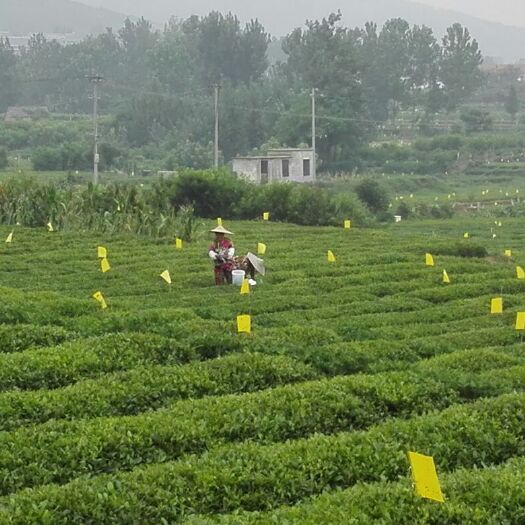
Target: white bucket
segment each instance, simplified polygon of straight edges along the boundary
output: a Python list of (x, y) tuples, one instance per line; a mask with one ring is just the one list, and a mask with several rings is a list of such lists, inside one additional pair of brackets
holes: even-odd
[(232, 284), (236, 286), (242, 286), (243, 283), (245, 278), (245, 271), (241, 270), (233, 270), (232, 273)]

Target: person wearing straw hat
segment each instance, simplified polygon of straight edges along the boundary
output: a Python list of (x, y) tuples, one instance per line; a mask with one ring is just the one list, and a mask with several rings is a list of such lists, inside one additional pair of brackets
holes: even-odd
[(218, 226), (210, 231), (215, 234), (215, 238), (209, 249), (209, 256), (214, 263), (215, 285), (223, 285), (225, 282), (231, 285), (232, 279), (232, 272), (235, 266), (234, 258), (235, 250), (232, 241), (225, 236), (234, 234), (222, 226)]
[(249, 275), (251, 279), (250, 282), (250, 286), (256, 284), (255, 277), (257, 272), (263, 276), (265, 275), (266, 271), (264, 260), (258, 257), (249, 251), (245, 257), (239, 257), (235, 258), (236, 266), (240, 269), (245, 271), (246, 275)]

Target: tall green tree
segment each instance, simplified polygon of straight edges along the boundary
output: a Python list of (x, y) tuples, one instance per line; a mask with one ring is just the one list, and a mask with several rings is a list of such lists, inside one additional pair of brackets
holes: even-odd
[(184, 23), (182, 29), (189, 41), (198, 65), (198, 71), (203, 81), (208, 84), (217, 83), (225, 80), (234, 84), (251, 82), (260, 79), (268, 67), (266, 54), (270, 39), (263, 27), (258, 21), (252, 21), (243, 28), (237, 17), (230, 13), (226, 15), (217, 12), (213, 12), (202, 18), (192, 17)]
[(6, 110), (8, 106), (12, 105), (17, 101), (18, 85), (17, 62), (16, 56), (8, 38), (4, 38), (0, 37), (0, 113)]
[(505, 110), (507, 111), (514, 121), (519, 110), (519, 100), (517, 91), (515, 85), (510, 85), (509, 91), (505, 100)]
[(471, 37), (469, 30), (457, 23), (448, 28), (442, 44), (442, 54), (440, 68), (440, 79), (444, 86), (448, 109), (452, 110), (471, 96), (482, 84), (482, 74), (480, 68), (483, 58), (477, 41)]
[(440, 46), (431, 29), (425, 26), (420, 26), (414, 25), (411, 30), (409, 48), (409, 64), (408, 69), (410, 104), (413, 106), (424, 106), (427, 110), (431, 109), (438, 86), (439, 64), (441, 52)]
[(283, 49), (289, 59), (283, 71), (293, 89), (293, 94), (290, 98), (289, 113), (284, 115), (278, 122), (278, 129), (292, 129), (294, 142), (311, 142), (310, 121), (310, 101), (309, 92), (312, 87), (318, 90), (318, 142), (320, 154), (327, 160), (334, 160), (345, 154), (363, 139), (366, 133), (366, 127), (363, 122), (365, 111), (362, 90), (361, 70), (356, 47), (351, 33), (340, 25), (341, 16), (339, 12), (319, 21), (308, 21), (305, 29), (296, 29), (284, 40)]

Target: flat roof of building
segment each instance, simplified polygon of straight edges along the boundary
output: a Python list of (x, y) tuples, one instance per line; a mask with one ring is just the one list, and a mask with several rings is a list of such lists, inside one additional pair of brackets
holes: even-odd
[(290, 159), (290, 155), (269, 155), (265, 156), (243, 156), (235, 157), (234, 160), (273, 160), (286, 159)]

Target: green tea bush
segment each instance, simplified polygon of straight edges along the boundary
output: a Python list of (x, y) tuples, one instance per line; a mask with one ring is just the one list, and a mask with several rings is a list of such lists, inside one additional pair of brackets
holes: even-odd
[[(20, 492), (2, 500), (0, 519), (13, 523), (49, 521), (55, 523), (101, 523), (128, 522), (133, 519), (170, 522), (179, 521), (190, 514), (228, 513), (237, 510), (262, 511), (296, 503), (324, 491), (350, 487), (359, 482), (395, 481), (408, 474), (406, 451), (411, 450), (433, 455), (441, 473), (461, 468), (485, 467), (502, 463), (525, 452), (522, 415), (525, 411), (525, 395), (513, 394), (496, 399), (447, 409), (438, 414), (427, 415), (408, 421), (391, 421), (364, 432), (344, 433), (332, 436), (318, 435), (308, 439), (267, 446), (250, 443), (223, 447), (199, 457), (190, 457), (182, 461), (152, 466), (130, 472), (77, 480), (63, 486), (50, 485)], [(10, 471), (10, 479), (17, 476), (17, 471)], [(114, 454), (122, 450), (115, 447)]]
[(488, 524), (519, 523), (522, 519), (525, 500), (521, 488), (525, 482), (525, 459), (516, 457), (501, 466), (484, 469), (461, 469), (452, 474), (443, 474), (439, 476), (446, 500), (444, 505), (430, 504), (417, 496), (407, 480), (359, 485), (345, 491), (336, 491), (319, 496), (293, 507), (286, 507), (272, 511), (263, 512), (241, 513), (215, 517), (203, 516), (190, 517), (183, 522), (187, 525), (263, 525), (273, 523), (281, 523), (303, 525), (317, 525), (321, 523), (329, 523), (333, 525), (347, 525), (350, 516), (353, 523), (418, 523), (435, 524), (484, 523)]
[(2, 324), (0, 327), (0, 352), (7, 353), (18, 352), (23, 351), (29, 348), (51, 346), (59, 345), (68, 339), (74, 338), (75, 335), (69, 333), (62, 328), (53, 326), (23, 325), (16, 325)]
[[(177, 458), (184, 454), (201, 452), (206, 448), (223, 443), (255, 439), (260, 443), (274, 442), (300, 438), (315, 433), (329, 434), (368, 427), (389, 417), (412, 417), (430, 410), (442, 409), (461, 400), (458, 394), (446, 384), (429, 376), (400, 372), (376, 376), (339, 378), (291, 386), (279, 387), (274, 390), (246, 395), (211, 398), (174, 404), (169, 409), (128, 418), (97, 419), (90, 421), (50, 422), (40, 427), (21, 429), (3, 436), (4, 447), (15, 452), (16, 456), (10, 457), (6, 451), (0, 458), (0, 470), (3, 474), (0, 483), (0, 492), (7, 493), (35, 483), (63, 482), (86, 473), (102, 472), (107, 468), (125, 470), (141, 463), (160, 462)], [(525, 367), (519, 367), (511, 384), (507, 378), (498, 386), (498, 372), (485, 379), (485, 394), (488, 385), (492, 385), (492, 393), (496, 395), (512, 390), (525, 379)], [(38, 449), (34, 449), (26, 443), (39, 443)], [(19, 463), (23, 459), (23, 465), (31, 465), (29, 471)], [(38, 456), (38, 467), (33, 466)]]
[(458, 242), (451, 244), (431, 247), (429, 250), (432, 254), (470, 258), (483, 258), (488, 256), (488, 252), (486, 248), (479, 244), (471, 242)]
[(198, 354), (187, 345), (165, 338), (151, 334), (119, 334), (86, 339), (76, 342), (70, 342), (58, 347), (30, 350), (22, 353), (0, 354), (0, 390), (18, 389), (27, 390), (42, 388), (56, 388), (70, 384), (84, 378), (100, 376), (105, 373), (113, 372), (147, 364), (163, 363), (168, 364), (185, 363), (198, 358)]
[(218, 359), (179, 366), (141, 366), (128, 371), (109, 374), (96, 379), (84, 380), (61, 389), (0, 393), (0, 430), (10, 430), (29, 424), (43, 423), (52, 419), (81, 419), (106, 416), (131, 415), (166, 407), (176, 400), (254, 391), (314, 378), (318, 375), (311, 367), (284, 356), (266, 356), (258, 354), (237, 354)]

